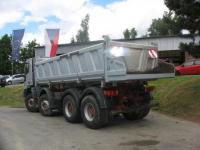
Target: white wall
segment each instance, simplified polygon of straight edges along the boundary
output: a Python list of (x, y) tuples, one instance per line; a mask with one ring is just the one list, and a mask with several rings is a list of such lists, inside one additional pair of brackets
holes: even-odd
[[(160, 51), (175, 50), (179, 50), (179, 46), (181, 42), (184, 43), (188, 43), (192, 41), (192, 39), (183, 37), (167, 37), (163, 38), (156, 38), (140, 39), (136, 39), (129, 42), (140, 44), (151, 45), (153, 43), (157, 45), (158, 45), (158, 50)], [(196, 37), (196, 41), (194, 42), (198, 42), (200, 41), (200, 37), (198, 37), (200, 36)]]

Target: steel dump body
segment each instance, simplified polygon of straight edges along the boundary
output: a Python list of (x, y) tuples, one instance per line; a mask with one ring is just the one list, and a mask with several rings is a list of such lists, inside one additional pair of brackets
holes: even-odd
[[(163, 71), (159, 70), (160, 64), (157, 57), (152, 59), (149, 54), (149, 49), (157, 49), (156, 47), (152, 46), (137, 45), (132, 43), (127, 43), (110, 41), (110, 42), (100, 44), (82, 49), (42, 61), (37, 61), (35, 64), (35, 80), (37, 84), (51, 82), (49, 83), (60, 82), (81, 82), (98, 81), (111, 82), (118, 81), (141, 80), (148, 80), (166, 77), (174, 77), (174, 69), (173, 65), (169, 64), (165, 64), (164, 67), (168, 67), (167, 71)], [(117, 57), (112, 55), (112, 51), (117, 52)], [(124, 53), (121, 56), (120, 53)]]
[(28, 59), (25, 66), (26, 78), (24, 93), (25, 105), (28, 111), (33, 112), (39, 111), (44, 116), (50, 116), (62, 111), (67, 122), (77, 123), (83, 121), (88, 128), (97, 129), (102, 127), (108, 124), (112, 115), (115, 116), (122, 113), (127, 120), (136, 120), (141, 119), (148, 115), (151, 107), (153, 98), (151, 94), (154, 88), (153, 86), (149, 86), (147, 80), (168, 77), (174, 77), (174, 65), (158, 60), (157, 47), (153, 46), (138, 45), (131, 43), (109, 41), (109, 39), (105, 39), (106, 41), (100, 44), (74, 51), (66, 54), (51, 58), (34, 58)]

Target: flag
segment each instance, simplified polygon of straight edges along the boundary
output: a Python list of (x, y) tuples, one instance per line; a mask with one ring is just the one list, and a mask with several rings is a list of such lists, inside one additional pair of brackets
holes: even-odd
[(17, 61), (19, 58), (19, 52), (22, 39), (23, 38), (25, 29), (21, 29), (17, 30), (13, 30), (12, 37), (12, 42), (11, 40), (12, 44), (11, 42), (12, 48), (12, 59), (13, 61)]
[(46, 29), (45, 36), (45, 56), (48, 57), (52, 57), (56, 56), (58, 44), (59, 36), (59, 29)]

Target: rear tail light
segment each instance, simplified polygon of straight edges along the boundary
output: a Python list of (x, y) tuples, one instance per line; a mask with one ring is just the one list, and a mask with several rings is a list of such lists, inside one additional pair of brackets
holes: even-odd
[(119, 93), (118, 90), (104, 90), (104, 95), (107, 96), (111, 97), (118, 96)]

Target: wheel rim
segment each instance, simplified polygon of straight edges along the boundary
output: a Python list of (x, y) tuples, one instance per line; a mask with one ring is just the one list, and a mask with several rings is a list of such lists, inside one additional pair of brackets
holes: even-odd
[(49, 102), (47, 100), (43, 100), (41, 103), (41, 106), (42, 110), (47, 111), (49, 110)]
[(70, 100), (66, 102), (65, 107), (65, 114), (69, 117), (71, 117), (75, 110), (75, 108), (74, 103)]
[(86, 104), (84, 108), (84, 112), (85, 118), (89, 121), (93, 121), (95, 118), (96, 114), (96, 110), (94, 105), (90, 103)]
[(33, 107), (34, 105), (34, 99), (32, 98), (31, 97), (28, 101), (28, 105), (29, 107)]

